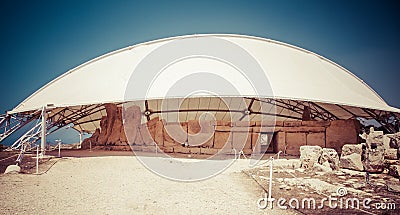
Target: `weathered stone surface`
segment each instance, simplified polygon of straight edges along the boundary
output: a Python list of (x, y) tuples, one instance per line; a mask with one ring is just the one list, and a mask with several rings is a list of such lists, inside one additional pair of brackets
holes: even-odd
[(287, 146), (286, 149), (286, 153), (290, 155), (300, 155), (300, 146), (302, 146), (306, 145), (306, 134), (304, 133), (286, 133), (286, 142)]
[(400, 165), (390, 165), (389, 168), (389, 175), (393, 176), (394, 177), (399, 178), (400, 176)]
[(319, 160), (319, 163), (325, 166), (327, 166), (331, 168), (333, 170), (338, 170), (339, 168), (339, 158), (338, 154), (335, 149), (328, 148), (324, 148), (323, 147), (321, 156)]
[(226, 148), (232, 149), (232, 136), (233, 136), (231, 132), (215, 132), (214, 137), (214, 148), (218, 149), (222, 149), (226, 144)]
[(385, 159), (395, 160), (399, 159), (397, 151), (398, 153), (398, 150), (396, 149), (390, 148), (385, 150), (385, 154), (384, 155)]
[(365, 145), (365, 150), (363, 150), (363, 157), (366, 157), (363, 161), (364, 169), (369, 172), (374, 173), (379, 173), (383, 172), (384, 168), (384, 155), (385, 149), (383, 143), (383, 132), (375, 131), (374, 131), (372, 127), (371, 130), (367, 138)]
[(301, 126), (301, 123), (303, 122), (299, 121), (284, 121), (284, 127), (297, 127)]
[(344, 156), (352, 154), (357, 154), (361, 155), (362, 151), (362, 145), (360, 144), (345, 144), (344, 146), (343, 144), (342, 150), (342, 154), (340, 155)]
[(325, 147), (325, 133), (308, 133), (307, 136), (307, 145), (314, 145), (322, 147), (322, 148)]
[(361, 160), (361, 154), (358, 154), (354, 153), (352, 154), (343, 156), (343, 154), (340, 158), (340, 167), (343, 168), (355, 170), (359, 171), (363, 171), (364, 169), (363, 164)]
[(150, 132), (150, 128), (148, 128), (147, 124), (142, 124), (139, 128), (140, 135), (142, 139), (144, 144), (147, 145), (153, 145), (154, 143), (153, 137), (152, 136)]
[(188, 122), (188, 144), (191, 146), (212, 147), (213, 147), (214, 137), (214, 127), (212, 126), (211, 125), (210, 121), (202, 121), (192, 120)]
[(97, 128), (91, 137), (87, 138), (83, 140), (81, 145), (81, 149), (88, 149), (90, 148), (90, 144), (92, 144), (92, 147), (96, 145), (97, 142), (98, 144), (98, 138), (100, 134), (100, 130), (101, 129)]
[(284, 126), (283, 131), (288, 132), (302, 132), (309, 133), (307, 132), (320, 133), (325, 132), (326, 128), (324, 127), (310, 127), (300, 126), (298, 127), (285, 127)]
[(165, 123), (164, 126), (163, 136), (164, 138), (164, 146), (172, 146), (185, 144), (187, 141), (187, 123)]
[(213, 155), (218, 153), (218, 149), (214, 148), (200, 148), (201, 155), (202, 154)]
[(281, 151), (285, 154), (286, 154), (286, 146), (287, 148), (286, 141), (286, 137), (285, 132), (277, 132), (276, 135), (275, 139), (277, 147), (277, 150), (278, 152)]
[(179, 146), (174, 146), (174, 152), (177, 153), (189, 154), (190, 152), (190, 148)]
[(174, 152), (174, 148), (172, 147), (162, 147), (161, 150), (165, 153), (173, 153)]
[(390, 144), (391, 140), (390, 136), (392, 135), (384, 135), (383, 138), (383, 143), (385, 150), (391, 149)]
[(18, 165), (11, 165), (7, 166), (7, 167), (4, 173), (5, 174), (14, 173), (18, 173), (22, 170), (21, 169)]
[(253, 121), (235, 121), (237, 122), (232, 122), (232, 126), (237, 127), (250, 127), (255, 126), (255, 122)]
[(330, 121), (302, 121), (301, 124), (302, 126), (309, 127), (326, 127), (330, 126)]
[(313, 168), (315, 163), (316, 164), (317, 164), (322, 154), (322, 148), (319, 146), (301, 146), (300, 149), (300, 157), (301, 167), (305, 169)]
[(231, 126), (231, 122), (229, 121), (215, 120), (217, 121), (212, 121), (209, 123), (213, 126), (226, 126), (230, 127)]
[(157, 121), (154, 129), (154, 139), (157, 144), (157, 145), (162, 146), (164, 145), (164, 126), (163, 121), (159, 120), (161, 121)]
[(268, 127), (283, 126), (283, 121), (269, 121), (265, 120), (263, 121), (255, 121), (253, 122), (255, 126), (262, 127), (260, 126), (264, 127)]
[(358, 135), (360, 128), (360, 124), (358, 120), (354, 119), (349, 119), (351, 120), (339, 120), (331, 121), (331, 122), (330, 126), (326, 128), (326, 147), (329, 148), (334, 148), (340, 155), (342, 148), (343, 144), (358, 144)]
[(191, 147), (190, 149), (190, 153), (193, 154), (200, 154), (201, 152), (201, 148), (199, 147)]
[(239, 151), (243, 149), (249, 149), (253, 148), (250, 146), (252, 145), (251, 140), (252, 129), (251, 128), (243, 127), (233, 127), (232, 130), (232, 148), (237, 149), (235, 150)]
[(330, 167), (330, 166), (328, 162), (326, 162), (322, 164), (316, 163), (314, 165), (311, 169), (316, 172), (330, 172), (334, 170)]

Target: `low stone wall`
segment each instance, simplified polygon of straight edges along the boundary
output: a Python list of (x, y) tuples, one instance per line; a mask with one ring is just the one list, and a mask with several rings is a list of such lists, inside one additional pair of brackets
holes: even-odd
[(232, 153), (232, 149), (243, 150), (244, 154), (249, 154), (260, 151), (258, 142), (262, 133), (268, 134), (272, 139), (269, 149), (272, 152), (276, 152), (281, 151), (287, 154), (294, 155), (300, 155), (300, 146), (306, 145), (319, 146), (323, 148), (333, 148), (340, 153), (343, 145), (349, 143), (358, 143), (358, 133), (360, 126), (359, 122), (355, 120), (317, 121), (302, 121), (250, 122), (208, 121), (169, 122), (155, 118), (144, 124), (140, 124), (140, 118), (141, 114), (140, 109), (134, 107), (128, 115), (133, 120), (129, 120), (129, 131), (125, 131), (122, 122), (122, 117), (121, 108), (113, 104), (107, 104), (106, 107), (107, 116), (103, 117), (100, 124), (101, 128), (96, 130), (92, 137), (85, 139), (82, 144), (82, 148), (88, 148), (90, 141), (93, 146), (103, 146), (119, 148), (122, 146), (129, 146), (128, 141), (137, 150), (149, 148), (156, 143), (164, 151), (168, 153), (173, 153), (215, 154), (219, 151), (226, 153)]

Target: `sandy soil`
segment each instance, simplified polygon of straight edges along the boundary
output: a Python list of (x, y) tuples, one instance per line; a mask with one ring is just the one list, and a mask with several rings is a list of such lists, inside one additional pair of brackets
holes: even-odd
[(256, 206), (257, 199), (264, 196), (264, 192), (256, 182), (240, 171), (248, 167), (246, 160), (240, 160), (225, 171), (217, 176), (204, 181), (187, 183), (173, 181), (159, 177), (142, 166), (134, 156), (107, 156), (101, 157), (61, 158), (45, 173), (41, 175), (25, 174), (9, 174), (0, 176), (0, 214), (113, 214), (257, 214), (292, 214), (291, 211), (284, 211), (277, 209), (271, 211), (261, 210)]

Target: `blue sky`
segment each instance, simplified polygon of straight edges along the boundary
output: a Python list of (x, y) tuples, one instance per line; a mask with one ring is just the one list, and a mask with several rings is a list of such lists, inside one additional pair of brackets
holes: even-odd
[(278, 40), (307, 49), (322, 55), (342, 65), (362, 79), (374, 89), (391, 105), (400, 107), (400, 86), (399, 82), (400, 54), (400, 20), (399, 5), (394, 1), (216, 1), (94, 1), (83, 0), (75, 1), (37, 1), (3, 0), (0, 7), (1, 42), (0, 57), (1, 78), (0, 91), (0, 113), (11, 109), (28, 96), (45, 84), (68, 70), (102, 54), (131, 45), (155, 39), (179, 35), (199, 33), (230, 33), (251, 35)]

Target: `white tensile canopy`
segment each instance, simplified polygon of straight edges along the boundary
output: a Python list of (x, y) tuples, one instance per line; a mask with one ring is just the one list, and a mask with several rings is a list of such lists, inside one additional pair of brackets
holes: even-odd
[[(210, 37), (222, 39), (237, 45), (246, 51), (259, 63), (268, 79), (273, 90), (273, 98), (261, 98), (252, 91), (244, 89), (239, 95), (218, 95), (227, 98), (237, 110), (248, 110), (250, 103), (255, 110), (261, 101), (276, 106), (277, 120), (300, 119), (305, 106), (310, 107), (312, 117), (317, 120), (348, 119), (358, 117), (381, 119), (389, 114), (395, 117), (399, 116), (400, 110), (390, 106), (372, 89), (364, 82), (343, 67), (319, 55), (297, 47), (276, 41), (255, 37), (239, 35), (190, 35), (157, 40), (132, 46), (106, 54), (83, 64), (69, 71), (55, 79), (31, 95), (7, 114), (31, 114), (45, 106), (53, 108), (49, 117), (61, 127), (72, 123), (77, 130), (91, 132), (98, 128), (101, 117), (107, 115), (102, 104), (109, 103), (123, 104), (126, 100), (125, 91), (133, 72), (137, 66), (149, 53), (167, 43), (190, 38), (201, 38)], [(188, 120), (201, 117), (201, 112), (209, 110), (217, 111), (226, 109), (217, 98), (202, 96), (185, 98), (180, 95), (174, 95), (167, 101), (172, 103), (183, 102), (186, 108), (179, 115), (180, 119)], [(161, 101), (166, 99), (160, 90), (152, 92), (145, 97), (129, 98), (142, 108), (143, 113), (151, 109), (151, 114), (143, 115), (143, 119), (156, 117), (160, 110)], [(200, 63), (193, 60), (186, 62), (186, 66), (176, 66), (175, 70), (183, 69), (172, 74), (168, 77), (176, 80), (193, 64)], [(169, 78), (159, 79), (156, 85), (162, 89), (170, 83)], [(240, 119), (242, 114), (238, 111), (234, 119)], [(245, 97), (245, 103), (235, 99)], [(256, 120), (256, 113), (249, 119)], [(207, 62), (199, 62), (206, 66)], [(216, 118), (223, 119), (224, 115)]]

